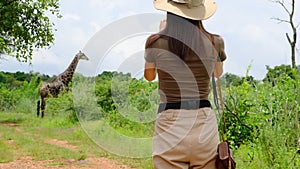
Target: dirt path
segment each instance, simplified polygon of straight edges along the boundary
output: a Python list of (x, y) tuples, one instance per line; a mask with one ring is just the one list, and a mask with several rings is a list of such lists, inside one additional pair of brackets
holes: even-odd
[[(0, 163), (0, 169), (78, 169), (76, 168), (83, 169), (135, 169), (124, 165), (123, 165), (114, 160), (108, 158), (102, 157), (90, 157), (83, 160), (67, 159), (59, 159), (49, 160), (37, 161), (33, 159), (33, 158), (29, 156), (25, 156), (18, 159), (12, 162), (4, 163)], [(77, 151), (77, 146), (72, 145), (67, 142), (69, 141), (64, 140), (60, 140), (51, 138), (48, 138), (44, 139), (45, 144), (46, 143), (65, 148), (75, 151)], [(17, 127), (19, 126), (14, 123), (3, 123), (1, 124), (6, 126), (13, 127), (14, 127), (17, 132), (24, 133), (22, 129)], [(14, 144), (14, 140), (7, 140), (5, 144), (10, 145)], [(14, 149), (15, 153), (21, 154), (19, 153), (22, 153), (15, 150)], [(1, 135), (0, 133), (0, 138), (3, 137), (2, 133)]]
[[(93, 157), (78, 161), (73, 159), (63, 159), (49, 160), (37, 161), (32, 159), (34, 158), (30, 157), (21, 157), (21, 158), (12, 162), (6, 163), (0, 163), (0, 169), (59, 169), (78, 169), (76, 168), (85, 169), (134, 169), (125, 165), (118, 164), (118, 162), (111, 159), (105, 158), (104, 157), (100, 158)], [(63, 141), (55, 139), (45, 139), (44, 141), (47, 143), (73, 150), (77, 150), (76, 146), (69, 145), (67, 141)], [(14, 140), (10, 140), (8, 144), (12, 144)]]
[(44, 142), (50, 144), (55, 145), (57, 146), (66, 148), (72, 150), (77, 150), (77, 146), (75, 146), (68, 144), (68, 141), (59, 140), (55, 139), (45, 139)]
[(76, 161), (71, 159), (69, 160), (51, 160), (39, 161), (35, 161), (30, 157), (23, 157), (20, 159), (12, 162), (6, 163), (0, 163), (0, 169), (78, 169), (76, 168), (85, 169), (133, 169), (129, 167), (124, 165), (121, 165), (114, 161), (110, 159), (104, 158), (88, 158), (84, 160), (80, 161)]

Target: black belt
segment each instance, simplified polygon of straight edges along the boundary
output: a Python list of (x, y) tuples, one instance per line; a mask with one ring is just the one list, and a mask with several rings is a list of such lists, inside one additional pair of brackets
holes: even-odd
[(207, 107), (211, 107), (211, 105), (209, 101), (207, 100), (189, 100), (180, 102), (172, 103), (162, 103), (160, 104), (158, 109), (158, 113), (160, 113), (165, 110), (170, 109), (188, 109), (186, 110), (197, 109)]

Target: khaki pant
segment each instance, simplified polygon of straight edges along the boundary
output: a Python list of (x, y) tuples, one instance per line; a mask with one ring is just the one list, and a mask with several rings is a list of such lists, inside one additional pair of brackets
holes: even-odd
[(217, 146), (219, 142), (219, 137), (216, 117), (211, 108), (201, 108), (196, 110), (177, 110), (171, 109), (161, 112), (158, 116), (155, 127), (155, 135), (153, 139), (153, 161), (155, 169), (190, 169), (188, 168), (197, 169), (215, 169), (215, 162), (217, 154)]

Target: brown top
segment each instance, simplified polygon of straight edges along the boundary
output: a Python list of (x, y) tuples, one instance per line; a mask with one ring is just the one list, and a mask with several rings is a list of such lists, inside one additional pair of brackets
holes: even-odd
[[(148, 62), (153, 62), (157, 70), (159, 82), (159, 90), (160, 98), (162, 103), (166, 103), (179, 102), (185, 100), (208, 100), (210, 78), (213, 72), (214, 65), (217, 58), (218, 50), (219, 49), (215, 50), (210, 40), (206, 45), (208, 50), (202, 52), (201, 56), (197, 56), (194, 52), (190, 52), (189, 56), (185, 57), (184, 61), (175, 55), (171, 53), (168, 47), (168, 40), (162, 37), (160, 37), (147, 48), (145, 54), (145, 60)], [(225, 54), (219, 57), (222, 62), (227, 58)], [(218, 44), (218, 38), (212, 38), (216, 40), (214, 43)]]

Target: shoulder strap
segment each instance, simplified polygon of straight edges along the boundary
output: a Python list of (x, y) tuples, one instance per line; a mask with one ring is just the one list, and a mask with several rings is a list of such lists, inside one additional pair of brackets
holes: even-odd
[(224, 105), (221, 89), (221, 85), (220, 80), (221, 79), (217, 78), (218, 87), (219, 91), (217, 91), (216, 81), (215, 80), (214, 76), (212, 76), (212, 82), (213, 90), (214, 102), (217, 109), (219, 113), (217, 114), (220, 114), (219, 110), (220, 110), (219, 104), (218, 93), (219, 93), (222, 111), (223, 122), (224, 122), (222, 129), (222, 140), (225, 141), (224, 133), (226, 132), (226, 119), (224, 109)]
[[(212, 76), (213, 96), (215, 105), (219, 113), (220, 106), (219, 108), (219, 104), (218, 93), (219, 92), (220, 99), (222, 111), (222, 115), (224, 122), (222, 129), (222, 141), (225, 141), (224, 133), (226, 133), (226, 119), (224, 109), (224, 105), (221, 89), (221, 83), (219, 78), (217, 78), (217, 83), (219, 83), (216, 85), (215, 77), (214, 76), (214, 72), (212, 75)], [(215, 48), (215, 44), (214, 37), (215, 36), (211, 35), (211, 41), (214, 48)], [(217, 85), (218, 85), (218, 87), (219, 91), (218, 92), (217, 89)]]
[[(213, 93), (214, 103), (217, 109), (219, 110), (218, 94), (217, 92), (215, 79), (214, 76), (214, 71), (212, 75), (212, 79)], [(215, 49), (215, 45), (214, 36), (212, 34), (210, 34), (211, 42), (213, 46)], [(212, 50), (215, 51), (214, 49)]]

